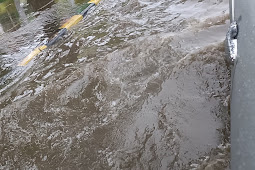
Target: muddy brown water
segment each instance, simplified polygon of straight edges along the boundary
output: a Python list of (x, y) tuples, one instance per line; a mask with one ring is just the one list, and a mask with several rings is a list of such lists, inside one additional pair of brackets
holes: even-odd
[(80, 23), (71, 30), (64, 40), (40, 54), (25, 67), (18, 67), (17, 64), (34, 48), (42, 42), (46, 42), (60, 24), (77, 12), (84, 1), (66, 0), (53, 1), (41, 0), (39, 4), (32, 0), (12, 1), (1, 1), (0, 6), (8, 6), (8, 10), (0, 11), (0, 67), (1, 71), (0, 76), (0, 169), (88, 169), (103, 170), (110, 169), (141, 170), (158, 169), (162, 170), (171, 169), (177, 170), (186, 169), (229, 169), (230, 153), (229, 129), (230, 119), (228, 104), (230, 89), (230, 71), (224, 59), (224, 40), (229, 21), (228, 0), (119, 0), (104, 0)]

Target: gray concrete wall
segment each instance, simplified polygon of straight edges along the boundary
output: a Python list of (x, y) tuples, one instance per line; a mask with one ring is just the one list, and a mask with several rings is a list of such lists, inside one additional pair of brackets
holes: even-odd
[(232, 85), (231, 113), (231, 170), (255, 170), (255, 0), (235, 0), (235, 18), (238, 22), (239, 27), (238, 42), (238, 57), (234, 72), (234, 75)]

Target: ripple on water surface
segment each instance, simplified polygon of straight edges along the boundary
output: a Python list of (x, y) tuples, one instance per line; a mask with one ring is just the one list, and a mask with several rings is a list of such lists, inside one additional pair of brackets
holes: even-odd
[(0, 38), (1, 91), (0, 104), (0, 165), (2, 169), (14, 168), (29, 169), (54, 169), (58, 168), (85, 169), (211, 169), (227, 169), (229, 165), (229, 117), (227, 103), (229, 92), (230, 73), (224, 59), (224, 51), (223, 42), (227, 28), (228, 10), (228, 1), (208, 0), (200, 1), (194, 0), (182, 1), (123, 0), (119, 2), (112, 0), (102, 2), (89, 16), (70, 31), (66, 38), (53, 47), (46, 50), (35, 58), (27, 67), (21, 68), (16, 67), (18, 62), (42, 41), (50, 37), (59, 24), (77, 11), (81, 2), (75, 1), (56, 1), (48, 7), (28, 8), (30, 20), (14, 32), (6, 32)]

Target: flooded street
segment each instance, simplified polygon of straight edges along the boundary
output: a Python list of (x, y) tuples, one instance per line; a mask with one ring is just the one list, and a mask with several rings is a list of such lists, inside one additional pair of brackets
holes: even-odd
[(230, 92), (230, 70), (224, 59), (224, 41), (229, 22), (228, 0), (104, 0), (83, 20), (71, 29), (65, 39), (40, 54), (25, 67), (20, 67), (16, 65), (36, 47), (47, 42), (61, 24), (73, 15), (78, 13), (86, 0), (0, 0), (0, 139), (0, 169), (42, 169), (145, 170), (164, 170), (169, 169), (178, 170), (191, 169), (222, 170), (229, 169), (230, 153), (230, 118), (228, 101)]

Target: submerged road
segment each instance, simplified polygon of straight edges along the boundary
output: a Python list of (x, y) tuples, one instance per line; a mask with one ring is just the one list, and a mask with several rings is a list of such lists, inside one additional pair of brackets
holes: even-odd
[(109, 0), (102, 0), (96, 9), (70, 31), (66, 37), (57, 44), (38, 55), (25, 68), (16, 65), (37, 46), (42, 42), (45, 43), (54, 34), (56, 29), (70, 17), (78, 12), (85, 0), (40, 0), (40, 4), (32, 0), (23, 0), (19, 2), (7, 0), (0, 3), (0, 28), (0, 148), (0, 169), (88, 169), (103, 170), (112, 169), (139, 170), (158, 169), (162, 170), (171, 169), (179, 170), (186, 169), (229, 169), (230, 153), (230, 117), (229, 113), (230, 71), (224, 59), (224, 41), (229, 21), (228, 0), (123, 0), (119, 1)]

